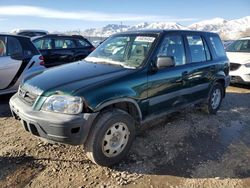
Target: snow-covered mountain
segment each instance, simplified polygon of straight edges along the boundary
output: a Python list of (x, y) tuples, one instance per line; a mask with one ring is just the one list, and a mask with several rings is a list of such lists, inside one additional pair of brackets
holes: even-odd
[(188, 29), (196, 30), (207, 31), (215, 32), (220, 34), (222, 38), (233, 39), (235, 39), (241, 37), (243, 33), (246, 35), (250, 35), (250, 16), (249, 16), (238, 19), (232, 20), (226, 20), (221, 18), (217, 18), (209, 20), (207, 20), (192, 24), (193, 25), (188, 26)]
[[(135, 30), (148, 29), (176, 29), (197, 30), (215, 32), (220, 34), (222, 38), (227, 39), (235, 39), (240, 37), (243, 35), (250, 35), (250, 16), (249, 16), (238, 19), (232, 20), (226, 20), (222, 18), (215, 18), (210, 20), (206, 20), (195, 23), (189, 26), (184, 26), (178, 23), (172, 22), (158, 22), (150, 23), (146, 22), (142, 23), (132, 26), (114, 24), (110, 24), (104, 27), (100, 28), (93, 28), (78, 32), (79, 35), (79, 33), (85, 36), (92, 36), (107, 37), (113, 34), (118, 32)], [(69, 32), (67, 33), (71, 33), (73, 32)]]

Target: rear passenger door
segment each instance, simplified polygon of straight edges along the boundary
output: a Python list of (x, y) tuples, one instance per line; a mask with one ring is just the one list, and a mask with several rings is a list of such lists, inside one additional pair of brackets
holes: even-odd
[(22, 60), (21, 59), (19, 60), (13, 58), (14, 55), (17, 54), (22, 54), (22, 47), (20, 43), (16, 38), (8, 36), (0, 36), (0, 90), (3, 89), (7, 89), (15, 79), (16, 76), (22, 64)]
[(212, 57), (210, 52), (206, 41), (204, 36), (197, 34), (187, 34), (185, 38), (187, 45), (187, 50), (189, 55), (189, 59), (190, 59), (188, 68), (185, 74), (186, 74), (187, 86), (188, 89), (186, 93), (185, 92), (185, 97), (189, 103), (190, 102), (197, 101), (206, 97), (207, 97), (210, 82), (212, 75), (213, 77), (214, 66), (212, 61)]

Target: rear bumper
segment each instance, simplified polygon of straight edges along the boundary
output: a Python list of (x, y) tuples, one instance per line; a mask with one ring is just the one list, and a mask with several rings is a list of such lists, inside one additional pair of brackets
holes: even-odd
[(83, 144), (86, 140), (93, 121), (98, 113), (87, 113), (76, 115), (72, 115), (60, 114), (49, 112), (39, 111), (35, 111), (32, 107), (25, 104), (17, 97), (16, 93), (10, 100), (10, 106), (12, 114), (16, 119), (20, 120), (24, 129), (29, 132), (36, 136), (44, 138), (48, 140), (73, 145), (78, 145)]

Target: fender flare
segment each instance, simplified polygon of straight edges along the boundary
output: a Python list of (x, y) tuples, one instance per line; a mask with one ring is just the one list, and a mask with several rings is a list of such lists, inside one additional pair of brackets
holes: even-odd
[(125, 102), (132, 103), (136, 108), (139, 115), (140, 121), (142, 120), (142, 114), (139, 106), (135, 100), (130, 98), (122, 98), (118, 99), (115, 99), (107, 101), (98, 105), (97, 106), (95, 109), (95, 111), (99, 111), (104, 108), (110, 105), (115, 104), (121, 102)]

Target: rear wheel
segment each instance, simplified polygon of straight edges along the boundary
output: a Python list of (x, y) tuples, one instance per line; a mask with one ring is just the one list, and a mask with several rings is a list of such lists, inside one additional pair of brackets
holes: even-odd
[(113, 110), (102, 113), (98, 118), (85, 144), (85, 150), (89, 159), (95, 163), (102, 166), (110, 166), (117, 163), (125, 157), (129, 150), (131, 146), (133, 140), (135, 136), (135, 122), (133, 118), (126, 112), (118, 109), (113, 109)]
[(216, 114), (218, 110), (220, 107), (223, 97), (223, 93), (224, 91), (223, 86), (219, 83), (215, 83), (212, 88), (210, 92), (206, 107), (207, 112), (211, 114)]

